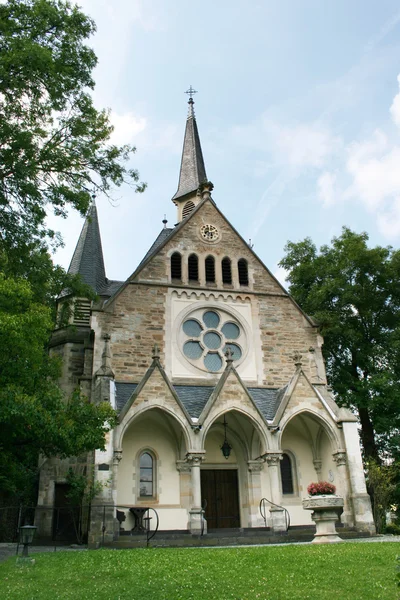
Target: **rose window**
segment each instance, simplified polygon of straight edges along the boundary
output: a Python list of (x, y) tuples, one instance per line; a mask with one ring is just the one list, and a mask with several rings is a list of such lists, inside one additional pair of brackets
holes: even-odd
[(234, 364), (242, 359), (245, 345), (245, 333), (243, 328), (235, 318), (225, 311), (203, 310), (194, 311), (182, 324), (181, 347), (184, 355), (190, 363), (200, 369), (215, 373), (220, 372), (225, 366), (225, 354), (229, 347)]

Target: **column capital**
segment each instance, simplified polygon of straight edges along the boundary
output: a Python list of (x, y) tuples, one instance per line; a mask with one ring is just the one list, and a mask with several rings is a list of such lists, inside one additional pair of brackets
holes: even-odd
[(189, 451), (186, 455), (186, 462), (190, 464), (192, 466), (200, 466), (201, 462), (205, 459), (205, 450), (201, 451)]
[(259, 472), (263, 470), (264, 466), (264, 461), (259, 459), (260, 460), (251, 460), (247, 461), (248, 469), (251, 472)]
[(331, 456), (333, 456), (333, 460), (336, 462), (337, 466), (342, 466), (347, 464), (347, 454), (345, 450), (340, 449)]
[(279, 465), (283, 457), (283, 453), (281, 452), (267, 452), (264, 456), (266, 463), (267, 461), (268, 467), (277, 466)]

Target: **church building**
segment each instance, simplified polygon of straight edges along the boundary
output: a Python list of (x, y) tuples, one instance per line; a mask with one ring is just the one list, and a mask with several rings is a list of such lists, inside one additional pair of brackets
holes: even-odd
[[(307, 487), (312, 481), (331, 481), (344, 499), (343, 524), (361, 531), (374, 532), (370, 500), (366, 490), (356, 417), (348, 410), (337, 406), (327, 385), (322, 349), (323, 342), (316, 323), (302, 310), (218, 208), (218, 197), (207, 177), (194, 110), (194, 102), (190, 96), (178, 188), (172, 199), (177, 211), (177, 225), (163, 229), (125, 282), (106, 278), (96, 204), (91, 205), (68, 271), (81, 277), (97, 293), (97, 300), (76, 299), (77, 310), (70, 326), (55, 329), (51, 342), (51, 353), (61, 356), (63, 363), (62, 387), (68, 395), (79, 386), (92, 402), (109, 401), (119, 414), (119, 423), (107, 436), (107, 448), (90, 456), (95, 479), (104, 485), (93, 504), (107, 508), (106, 528), (103, 533), (100, 512), (92, 509), (90, 539), (115, 540), (119, 533), (117, 514), (122, 515), (125, 532), (135, 527), (131, 507), (151, 507), (157, 511), (161, 530), (189, 531), (195, 534), (221, 528), (252, 528), (266, 525), (258, 509), (263, 498), (268, 499), (267, 525), (274, 531), (286, 530), (288, 512), (292, 526), (312, 524), (310, 512), (302, 509), (302, 499), (307, 497)], [(69, 466), (80, 464), (80, 459), (48, 459), (41, 470), (39, 506), (59, 505)], [(52, 525), (43, 521), (42, 530)]]

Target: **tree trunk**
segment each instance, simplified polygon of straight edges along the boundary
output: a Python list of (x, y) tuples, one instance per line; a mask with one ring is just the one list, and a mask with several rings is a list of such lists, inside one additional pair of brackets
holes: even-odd
[(365, 463), (372, 459), (373, 460), (380, 464), (380, 460), (378, 450), (375, 441), (375, 435), (373, 425), (370, 418), (369, 413), (367, 408), (363, 407), (359, 407), (358, 410), (361, 427), (361, 440), (363, 448)]

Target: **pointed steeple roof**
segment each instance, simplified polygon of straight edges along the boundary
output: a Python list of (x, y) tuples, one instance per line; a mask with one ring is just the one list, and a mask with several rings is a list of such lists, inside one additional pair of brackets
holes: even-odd
[(189, 108), (186, 126), (182, 156), (180, 172), (178, 189), (172, 199), (174, 201), (190, 193), (197, 191), (199, 185), (207, 180), (206, 172), (202, 153), (198, 130), (193, 106), (194, 105), (192, 94), (195, 90), (189, 89), (190, 97), (188, 102)]
[(94, 199), (90, 206), (76, 247), (68, 270), (69, 274), (79, 274), (87, 285), (90, 285), (95, 292), (99, 294), (106, 283), (106, 279), (98, 218), (96, 205)]

